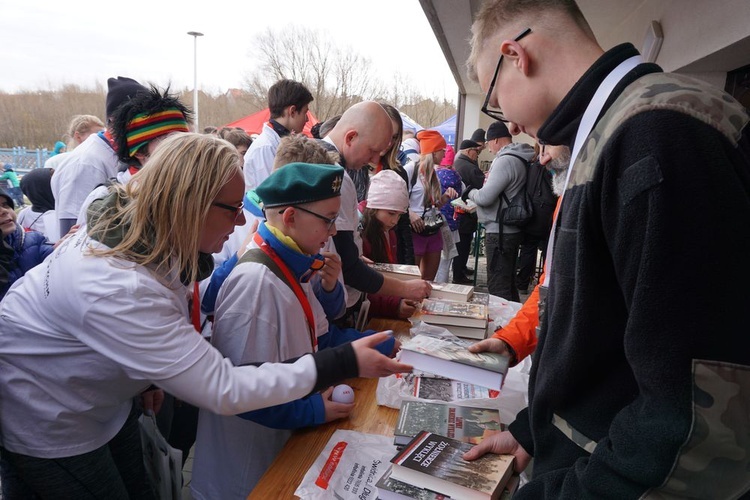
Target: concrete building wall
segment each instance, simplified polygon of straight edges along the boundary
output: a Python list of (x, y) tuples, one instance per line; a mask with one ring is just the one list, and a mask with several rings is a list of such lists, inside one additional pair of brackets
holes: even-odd
[[(723, 88), (727, 72), (750, 63), (750, 0), (646, 0), (641, 2), (631, 2), (632, 8), (619, 24), (606, 26), (592, 26), (599, 40), (605, 49), (626, 41), (632, 42), (640, 51), (647, 30), (652, 20), (660, 21), (664, 37), (663, 44), (655, 62), (666, 70), (689, 74)], [(587, 3), (592, 9), (598, 7), (593, 4), (596, 0), (581, 0), (581, 7), (586, 16)]]

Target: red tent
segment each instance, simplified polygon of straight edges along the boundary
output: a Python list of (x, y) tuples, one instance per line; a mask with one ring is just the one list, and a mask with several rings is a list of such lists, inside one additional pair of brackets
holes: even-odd
[[(240, 127), (245, 130), (248, 134), (260, 134), (263, 126), (270, 118), (270, 110), (268, 108), (242, 118), (224, 126), (227, 127)], [(303, 133), (309, 137), (312, 137), (310, 130), (313, 125), (319, 121), (313, 114), (311, 111), (308, 111), (308, 120), (303, 129)]]

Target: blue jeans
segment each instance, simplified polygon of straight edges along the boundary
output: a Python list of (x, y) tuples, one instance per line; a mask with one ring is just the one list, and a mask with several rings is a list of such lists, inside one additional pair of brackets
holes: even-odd
[(144, 468), (138, 420), (139, 412), (134, 409), (116, 436), (103, 446), (93, 451), (76, 456), (52, 459), (38, 458), (15, 453), (1, 448), (2, 462), (1, 468), (3, 500), (38, 499), (96, 499), (119, 500), (136, 499), (155, 500)]

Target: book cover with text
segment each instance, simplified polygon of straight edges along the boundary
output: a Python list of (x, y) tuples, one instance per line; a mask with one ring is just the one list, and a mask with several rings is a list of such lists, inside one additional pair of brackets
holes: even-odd
[(504, 455), (488, 454), (474, 461), (466, 461), (462, 457), (473, 445), (429, 432), (421, 432), (392, 459), (391, 478), (422, 488), (448, 495), (454, 498), (485, 500), (498, 498), (513, 471), (513, 455)]

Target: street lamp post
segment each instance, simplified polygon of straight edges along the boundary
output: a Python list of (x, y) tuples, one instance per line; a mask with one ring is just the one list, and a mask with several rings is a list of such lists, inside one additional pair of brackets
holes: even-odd
[(194, 119), (194, 124), (195, 132), (200, 133), (199, 124), (198, 92), (197, 81), (197, 38), (200, 36), (204, 36), (204, 34), (196, 31), (188, 31), (187, 34), (194, 37), (194, 95), (193, 103)]

